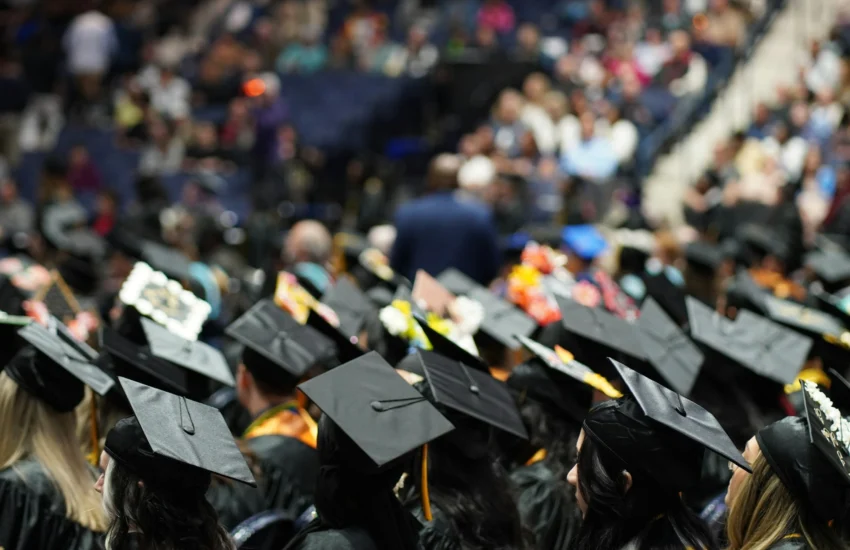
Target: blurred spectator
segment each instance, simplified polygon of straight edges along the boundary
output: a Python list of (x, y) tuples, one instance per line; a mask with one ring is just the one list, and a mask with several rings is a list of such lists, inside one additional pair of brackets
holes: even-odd
[(635, 77), (640, 82), (641, 86), (645, 86), (650, 83), (651, 77), (641, 69), (634, 56), (634, 49), (632, 44), (628, 42), (623, 42), (615, 45), (604, 59), (604, 67), (613, 76), (619, 78), (625, 78), (629, 76)]
[(520, 119), (533, 135), (540, 153), (546, 155), (554, 153), (557, 146), (557, 142), (554, 123), (546, 109), (545, 100), (547, 94), (550, 90), (551, 85), (547, 77), (541, 73), (533, 73), (527, 77), (523, 85), (523, 92), (526, 100), (521, 111)]
[(317, 28), (304, 27), (301, 32), (300, 40), (289, 45), (280, 53), (275, 64), (277, 71), (283, 73), (291, 72), (310, 73), (320, 70), (327, 64), (328, 56), (327, 48), (320, 42), (321, 36)]
[(788, 126), (784, 122), (779, 122), (774, 125), (773, 133), (762, 142), (766, 155), (776, 159), (787, 175), (789, 179), (795, 180), (800, 176), (803, 166), (808, 146), (805, 140), (799, 136), (793, 135)]
[(610, 141), (596, 135), (595, 130), (596, 121), (592, 113), (588, 112), (582, 115), (580, 119), (581, 131), (581, 138), (574, 148), (568, 149), (562, 158), (562, 168), (569, 175), (579, 177), (585, 180), (596, 182), (602, 182), (615, 174), (618, 165), (616, 153)]
[(117, 51), (118, 43), (115, 27), (111, 19), (95, 9), (91, 9), (76, 16), (71, 22), (64, 36), (63, 42), (67, 59), (67, 70), (74, 77), (77, 88), (84, 100), (91, 102), (99, 97), (102, 80), (108, 71), (113, 57)]
[(185, 152), (185, 145), (182, 139), (176, 135), (168, 122), (154, 116), (149, 123), (149, 132), (150, 142), (142, 150), (138, 169), (141, 176), (155, 176), (173, 174), (179, 172), (182, 168)]
[(19, 135), (21, 121), (19, 112), (26, 106), (29, 95), (29, 86), (23, 77), (20, 65), (12, 58), (0, 52), (0, 102), (0, 165), (4, 164), (4, 159), (11, 168), (17, 164), (20, 151)]
[(490, 62), (499, 61), (505, 59), (506, 55), (500, 44), (495, 30), (487, 26), (481, 26), (476, 29), (475, 33), (474, 42), (464, 49), (465, 54), (472, 53), (479, 62)]
[(385, 29), (382, 28), (376, 31), (374, 41), (369, 49), (360, 50), (360, 56), (358, 62), (360, 68), (369, 71), (383, 73), (392, 76), (397, 76), (403, 68), (393, 61), (397, 59), (396, 54), (400, 52), (401, 48), (399, 45), (391, 41)]
[(193, 127), (191, 138), (185, 152), (184, 167), (192, 171), (225, 172), (232, 172), (235, 168), (232, 162), (233, 158), (229, 151), (219, 147), (218, 138), (214, 124), (206, 122), (196, 122)]
[(809, 90), (813, 93), (818, 93), (825, 90), (836, 90), (841, 81), (842, 73), (842, 60), (839, 46), (832, 41), (822, 45), (820, 41), (812, 41), (810, 57), (804, 68), (805, 82)]
[(490, 212), (486, 206), (474, 200), (459, 198), (455, 193), (460, 162), (454, 155), (440, 155), (432, 161), (429, 172), (428, 185), (431, 194), (401, 205), (394, 216), (397, 233), (390, 257), (391, 266), (402, 275), (414, 279), (417, 269), (423, 269), (429, 273), (440, 273), (450, 267), (454, 267), (481, 284), (487, 284), (497, 275), (501, 262), (501, 256), (496, 229)]
[(518, 27), (516, 36), (517, 42), (515, 53), (516, 60), (535, 63), (541, 61), (541, 56), (540, 33), (537, 27), (530, 23), (523, 23)]
[(490, 125), (494, 136), (494, 143), (497, 150), (503, 153), (509, 158), (517, 157), (520, 153), (520, 138), (527, 130), (525, 126), (520, 119), (524, 101), (522, 95), (514, 89), (508, 89), (501, 93), (495, 107)]
[(0, 241), (4, 241), (17, 233), (29, 233), (34, 230), (35, 222), (35, 215), (32, 205), (19, 196), (17, 186), (13, 180), (7, 180), (0, 182)]
[[(668, 32), (689, 27), (689, 16), (682, 8), (680, 0), (663, 0), (661, 13), (659, 17), (660, 27)], [(692, 11), (691, 13), (696, 13)]]
[(331, 276), (328, 270), (331, 257), (333, 240), (329, 232), (320, 222), (312, 220), (304, 220), (293, 225), (286, 237), (282, 253), (285, 265), (296, 275), (310, 281), (320, 292), (324, 292), (331, 284)]
[(392, 76), (405, 75), (417, 78), (427, 75), (436, 64), (439, 58), (439, 51), (436, 46), (428, 41), (428, 34), (424, 28), (414, 26), (409, 30), (406, 44), (393, 50), (385, 65), (384, 72)]
[(770, 111), (764, 103), (759, 103), (756, 107), (753, 116), (753, 120), (750, 127), (747, 132), (747, 137), (761, 140), (768, 136), (770, 132), (770, 128), (772, 121), (772, 116)]
[(825, 88), (816, 93), (815, 102), (810, 113), (810, 121), (812, 129), (817, 138), (820, 143), (824, 143), (834, 134), (840, 123), (845, 110), (836, 100), (834, 93), (831, 89)]
[(743, 13), (730, 5), (729, 0), (711, 0), (707, 18), (707, 38), (712, 44), (737, 48), (743, 46), (746, 35), (746, 19)]
[(482, 5), (478, 12), (477, 21), (478, 26), (490, 28), (499, 33), (504, 34), (513, 31), (515, 24), (515, 17), (512, 6), (505, 0), (484, 0)]
[(705, 86), (708, 76), (708, 67), (702, 56), (691, 50), (690, 36), (684, 31), (675, 31), (670, 34), (669, 40), (671, 52), (670, 58), (664, 63), (658, 76), (658, 83), (671, 91), (673, 95), (680, 97), (701, 91)]
[(120, 134), (126, 138), (138, 140), (147, 140), (146, 120), (149, 110), (149, 96), (142, 88), (136, 79), (132, 77), (125, 87), (117, 92), (114, 104), (114, 112), (115, 124)]
[(113, 229), (117, 220), (118, 210), (118, 198), (112, 190), (108, 189), (104, 189), (99, 192), (97, 198), (95, 215), (91, 225), (94, 232), (105, 238)]
[(638, 130), (632, 122), (622, 118), (618, 106), (611, 102), (604, 102), (602, 109), (603, 117), (596, 121), (595, 130), (599, 136), (610, 142), (615, 156), (619, 165), (625, 165), (630, 163), (637, 149), (639, 138)]
[(246, 99), (242, 98), (235, 98), (229, 103), (227, 119), (222, 125), (219, 135), (219, 143), (222, 148), (243, 152), (250, 151), (253, 145), (254, 135), (254, 128), (250, 115)]
[(662, 66), (667, 62), (671, 54), (671, 49), (670, 44), (664, 41), (661, 32), (658, 28), (651, 27), (646, 29), (643, 40), (637, 43), (634, 52), (636, 62), (638, 67), (646, 74), (653, 78), (660, 71)]
[(371, 51), (385, 42), (388, 23), (386, 16), (373, 8), (370, 0), (354, 0), (354, 9), (344, 23), (343, 34), (352, 45), (356, 56), (367, 59), (371, 57)]
[(253, 152), (253, 167), (255, 184), (263, 184), (269, 169), (277, 159), (278, 139), (278, 128), (286, 122), (288, 118), (287, 109), (280, 95), (280, 81), (277, 76), (272, 73), (264, 73), (261, 77), (263, 84), (263, 93), (254, 99), (256, 105), (253, 114), (253, 119), (255, 123), (255, 134)]
[(102, 178), (100, 172), (92, 161), (86, 148), (80, 144), (72, 147), (69, 154), (68, 171), (68, 180), (72, 189), (76, 192), (97, 191), (101, 189), (102, 185)]
[(138, 77), (139, 86), (149, 94), (151, 107), (162, 116), (174, 120), (180, 120), (186, 118), (190, 112), (189, 104), (191, 89), (188, 82), (177, 74), (174, 66), (162, 62), (155, 65), (151, 65), (142, 70)]

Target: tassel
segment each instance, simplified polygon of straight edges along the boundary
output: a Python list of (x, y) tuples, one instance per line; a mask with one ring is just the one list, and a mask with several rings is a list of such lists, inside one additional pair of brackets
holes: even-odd
[(422, 452), (422, 461), (421, 484), (421, 497), (424, 516), (427, 521), (432, 521), (432, 515), (430, 503), (428, 483), (428, 444), (424, 444)]
[(98, 426), (97, 427), (98, 419), (96, 397), (92, 391), (90, 398), (90, 427), (91, 447), (91, 451), (88, 458), (89, 462), (95, 467), (99, 464), (100, 456)]
[(308, 427), (311, 435), (314, 441), (318, 441), (318, 426), (314, 419), (310, 415), (305, 409), (300, 406), (298, 406), (297, 412)]

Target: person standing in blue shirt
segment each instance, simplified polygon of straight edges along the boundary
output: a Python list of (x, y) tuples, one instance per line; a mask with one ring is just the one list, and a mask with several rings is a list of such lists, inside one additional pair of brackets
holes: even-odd
[(498, 237), (490, 209), (485, 204), (472, 197), (457, 194), (457, 176), (460, 166), (460, 159), (453, 155), (436, 156), (429, 169), (428, 182), (429, 194), (401, 206), (395, 215), (396, 238), (390, 256), (391, 268), (412, 280), (417, 270), (422, 269), (435, 276), (450, 267), (454, 267), (481, 284), (487, 285), (497, 276), (501, 261)]

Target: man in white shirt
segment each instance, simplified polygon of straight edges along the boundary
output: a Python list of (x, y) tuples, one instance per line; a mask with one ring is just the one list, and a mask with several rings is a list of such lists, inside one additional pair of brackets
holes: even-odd
[(85, 99), (89, 101), (96, 99), (99, 94), (102, 79), (109, 69), (112, 59), (118, 48), (118, 42), (114, 24), (109, 17), (96, 10), (91, 10), (74, 17), (63, 39), (63, 43), (67, 58), (67, 69), (76, 78), (80, 91)]

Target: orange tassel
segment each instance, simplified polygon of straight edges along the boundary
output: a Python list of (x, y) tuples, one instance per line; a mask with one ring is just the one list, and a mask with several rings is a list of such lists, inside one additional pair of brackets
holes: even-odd
[(100, 457), (98, 428), (97, 423), (97, 408), (96, 397), (92, 391), (90, 402), (90, 424), (91, 450), (89, 457), (89, 462), (94, 466), (98, 465)]
[(424, 516), (427, 521), (432, 521), (432, 515), (430, 503), (428, 483), (428, 444), (424, 444), (422, 452), (422, 461), (421, 484), (421, 497)]

